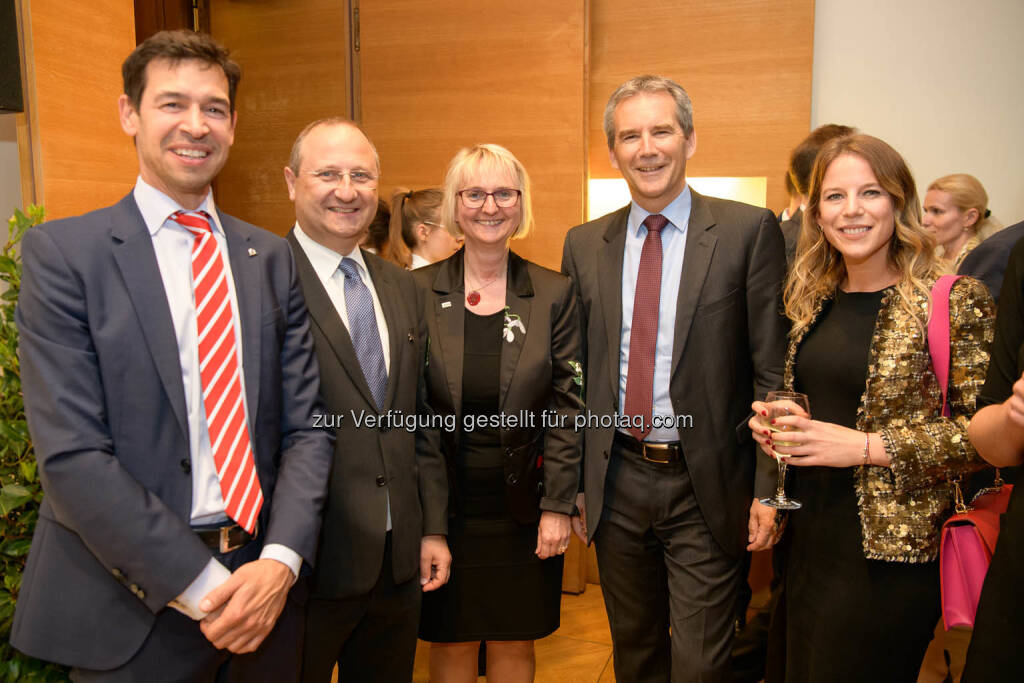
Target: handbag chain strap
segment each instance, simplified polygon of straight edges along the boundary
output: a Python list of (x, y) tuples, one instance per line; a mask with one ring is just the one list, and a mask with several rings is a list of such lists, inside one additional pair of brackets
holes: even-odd
[[(966, 503), (961, 485), (962, 476), (958, 475), (950, 479), (953, 489), (953, 501), (956, 514), (964, 514), (974, 509), (972, 506)], [(971, 500), (972, 503), (982, 496), (999, 492), (1005, 483), (1001, 476), (1000, 469), (995, 467), (995, 477), (992, 486), (987, 487), (979, 490)]]

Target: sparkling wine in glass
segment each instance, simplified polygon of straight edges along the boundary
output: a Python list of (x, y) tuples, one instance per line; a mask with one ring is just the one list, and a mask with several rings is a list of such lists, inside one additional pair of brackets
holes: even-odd
[[(774, 391), (768, 393), (765, 400), (768, 416), (762, 416), (761, 421), (765, 428), (773, 432), (773, 443), (778, 446), (786, 447), (799, 445), (794, 442), (785, 441), (780, 438), (786, 431), (798, 431), (790, 426), (771, 424), (771, 420), (785, 415), (800, 414), (810, 417), (809, 404), (807, 395), (796, 392)], [(786, 469), (789, 456), (775, 451), (778, 473), (777, 488), (774, 496), (760, 499), (761, 504), (777, 509), (786, 510), (795, 510), (801, 508), (802, 504), (797, 500), (787, 497), (784, 490)]]

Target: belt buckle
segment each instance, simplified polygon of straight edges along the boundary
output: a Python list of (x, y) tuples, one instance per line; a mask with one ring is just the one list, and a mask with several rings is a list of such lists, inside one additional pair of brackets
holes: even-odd
[[(254, 533), (248, 539), (244, 539), (245, 532), (237, 523), (229, 526), (223, 526), (218, 529), (219, 535), (218, 549), (221, 554), (225, 554), (231, 552), (244, 546), (246, 542), (255, 538), (258, 530), (254, 528)], [(230, 540), (230, 534), (234, 529), (238, 529), (242, 531), (243, 539), (238, 544), (232, 544)]]
[(654, 458), (648, 455), (648, 450), (655, 453), (662, 452), (666, 454), (670, 451), (670, 447), (666, 446), (656, 446), (653, 444), (648, 444), (645, 442), (641, 442), (641, 456), (643, 460), (658, 464), (670, 464), (670, 459), (666, 456), (660, 459)]
[(239, 546), (232, 546), (229, 539), (229, 534), (232, 529), (238, 526), (237, 524), (229, 526), (223, 526), (219, 528), (219, 542), (218, 547), (220, 554), (225, 554), (232, 551)]

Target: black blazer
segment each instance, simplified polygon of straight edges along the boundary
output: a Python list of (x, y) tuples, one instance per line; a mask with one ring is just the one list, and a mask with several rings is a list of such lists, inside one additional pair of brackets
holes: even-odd
[(390, 363), (384, 411), (377, 410), (348, 331), (293, 232), (288, 233), (310, 314), (313, 338), (320, 370), (320, 385), (329, 423), (337, 434), (317, 565), (312, 584), (312, 595), (323, 598), (344, 598), (368, 593), (380, 578), (385, 546), (386, 517), (389, 503), (392, 521), (392, 572), (396, 583), (407, 581), (419, 572), (420, 544), (424, 534), (447, 534), (446, 480), (440, 454), (424, 448), (427, 443), (408, 430), (385, 421), (379, 426), (356, 425), (353, 414), (385, 418), (389, 415), (415, 418), (423, 348), (426, 332), (420, 315), (422, 296), (408, 272), (364, 250), (362, 254), (388, 326)]
[[(574, 428), (575, 419), (582, 409), (582, 375), (580, 371), (580, 329), (577, 314), (577, 301), (571, 281), (565, 276), (532, 263), (510, 252), (506, 292), (506, 312), (518, 316), (527, 332), (512, 328), (512, 341), (505, 337), (501, 342), (499, 406), (504, 415), (533, 414), (535, 424), (501, 429), (507, 499), (512, 516), (520, 523), (536, 523), (542, 510), (571, 514), (575, 507), (581, 452), (581, 433)], [(412, 272), (426, 296), (425, 311), (429, 333), (425, 382), (427, 404), (438, 415), (456, 417), (456, 430), (431, 430), (447, 460), (450, 496), (449, 509), (455, 514), (454, 466), (462, 422), (462, 393), (464, 338), (464, 249), (446, 260)], [(541, 413), (553, 409), (562, 421), (561, 425), (544, 429)]]

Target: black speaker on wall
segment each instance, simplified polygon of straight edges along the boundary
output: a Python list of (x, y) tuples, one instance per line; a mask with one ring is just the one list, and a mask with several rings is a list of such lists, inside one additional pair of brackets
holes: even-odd
[(23, 112), (23, 99), (17, 26), (14, 0), (0, 0), (0, 112)]

